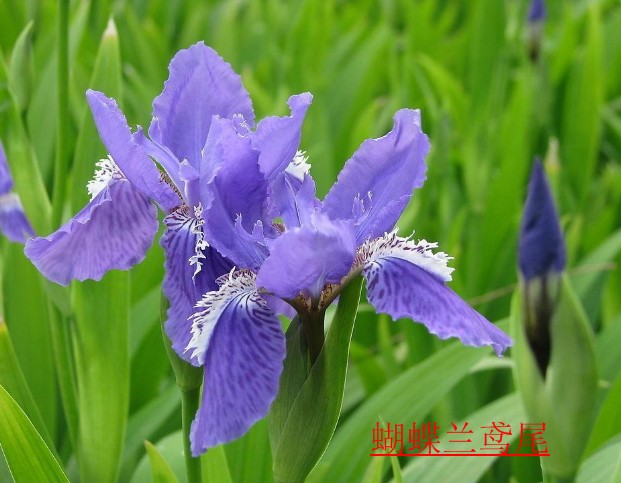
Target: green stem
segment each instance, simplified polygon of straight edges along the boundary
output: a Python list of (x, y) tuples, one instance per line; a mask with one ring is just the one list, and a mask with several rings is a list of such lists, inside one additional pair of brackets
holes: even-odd
[(311, 365), (313, 365), (319, 356), (324, 344), (325, 335), (324, 334), (324, 325), (325, 311), (317, 309), (311, 308), (308, 312), (299, 314), (300, 319), (302, 323), (303, 331), (308, 347)]
[(168, 301), (162, 292), (161, 303), (161, 323), (162, 335), (165, 348), (175, 375), (176, 382), (181, 392), (182, 402), (182, 429), (186, 470), (187, 480), (188, 483), (201, 483), (201, 462), (200, 458), (193, 458), (191, 453), (190, 442), (190, 434), (191, 424), (198, 410), (203, 370), (188, 363), (180, 358), (172, 348), (171, 343), (166, 333), (164, 325), (167, 318), (167, 312), (169, 305)]
[(190, 434), (191, 424), (195, 416), (199, 406), (200, 388), (194, 388), (187, 390), (182, 390), (182, 423), (185, 461), (187, 481), (189, 483), (201, 483), (201, 461), (199, 457), (193, 457), (191, 453), (190, 442)]
[(52, 220), (53, 226), (58, 226), (61, 222), (63, 210), (68, 167), (68, 129), (70, 121), (69, 114), (69, 95), (68, 91), (69, 79), (68, 44), (68, 20), (69, 0), (58, 0), (57, 37), (57, 126), (56, 152), (54, 176)]

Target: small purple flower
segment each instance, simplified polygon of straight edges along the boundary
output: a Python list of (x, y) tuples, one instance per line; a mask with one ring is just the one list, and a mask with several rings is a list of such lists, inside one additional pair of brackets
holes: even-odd
[(531, 0), (528, 13), (528, 21), (532, 24), (542, 22), (546, 19), (546, 9), (544, 0)]
[(8, 165), (3, 145), (0, 141), (0, 231), (10, 240), (17, 243), (24, 243), (29, 238), (34, 236), (34, 232), (24, 212), (18, 195), (13, 192), (13, 180)]
[(546, 178), (542, 163), (539, 159), (535, 159), (529, 182), (528, 193), (521, 225), (521, 231), (519, 243), (518, 258), (520, 270), (526, 281), (552, 274), (558, 274), (564, 270), (566, 259), (564, 239), (560, 226), (558, 216), (548, 182)]

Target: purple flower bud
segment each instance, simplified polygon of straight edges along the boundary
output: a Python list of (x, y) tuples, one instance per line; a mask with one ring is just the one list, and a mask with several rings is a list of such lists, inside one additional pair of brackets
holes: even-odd
[(551, 353), (550, 323), (555, 309), (560, 278), (558, 276), (565, 267), (565, 250), (564, 241), (552, 195), (540, 159), (535, 159), (531, 175), (521, 229), (518, 252), (518, 263), (525, 283), (523, 289), (523, 306), (524, 320), (527, 338), (543, 377), (545, 376)]
[(552, 195), (540, 160), (536, 159), (532, 170), (524, 212), (522, 220), (519, 244), (519, 265), (521, 273), (526, 281), (552, 273), (559, 273), (563, 271), (566, 259), (564, 241)]
[(546, 17), (546, 11), (545, 4), (544, 0), (532, 0), (530, 6), (528, 14), (528, 21), (531, 23), (535, 23), (542, 22)]

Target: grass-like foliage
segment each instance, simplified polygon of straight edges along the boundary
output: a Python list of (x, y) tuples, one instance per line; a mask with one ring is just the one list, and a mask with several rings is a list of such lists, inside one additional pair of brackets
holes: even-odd
[[(91, 87), (117, 99), (132, 126), (149, 126), (152, 100), (162, 90), (169, 61), (178, 50), (202, 40), (230, 62), (252, 97), (257, 117), (288, 114), (285, 102), (290, 94), (311, 91), (315, 97), (304, 124), (301, 146), (307, 153), (320, 198), (326, 194), (345, 162), (365, 138), (381, 136), (392, 127), (392, 114), (400, 108), (418, 108), (431, 143), (426, 184), (417, 191), (398, 224), (402, 233), (439, 242), (441, 249), (454, 257), (452, 289), (503, 330), (521, 317), (517, 251), (520, 224), (533, 157), (541, 156), (557, 206), (568, 252), (564, 287), (571, 287), (569, 312), (580, 321), (567, 325), (593, 334), (595, 391), (588, 403), (594, 414), (571, 416), (572, 404), (554, 408), (554, 390), (572, 396), (584, 381), (577, 377), (571, 389), (553, 381), (545, 400), (549, 416), (567, 410), (580, 432), (558, 430), (570, 460), (549, 466), (537, 457), (371, 458), (374, 428), (403, 423), (405, 445), (412, 423), (437, 423), (441, 434), (468, 421), (481, 446), (482, 427), (499, 421), (512, 425), (511, 448), (517, 450), (521, 422), (533, 422), (531, 388), (547, 391), (547, 382), (513, 374), (519, 358), (517, 347), (498, 360), (489, 349), (475, 349), (435, 338), (420, 324), (376, 314), (362, 296), (351, 340), (342, 411), (331, 441), (307, 482), (468, 481), (526, 483), (559, 479), (565, 468), (578, 482), (621, 481), (621, 296), (621, 90), (621, 4), (616, 0), (567, 0), (547, 2), (545, 20), (533, 24), (528, 21), (529, 2), (502, 0), (300, 0), (284, 2), (273, 0), (103, 0), (99, 1), (1, 0), (0, 5), (0, 135), (24, 211), (37, 234), (48, 235), (90, 200), (86, 188), (98, 160), (107, 156), (88, 109), (84, 92)], [(101, 282), (74, 282), (66, 289), (45, 280), (23, 254), (23, 246), (2, 238), (0, 250), (0, 481), (57, 481), (108, 482), (185, 481), (180, 397), (161, 336), (160, 295), (165, 255), (157, 243), (132, 271), (108, 273)], [(295, 433), (306, 444), (305, 422), (295, 421), (277, 429), (287, 443), (269, 450), (273, 421), (260, 420), (244, 437), (201, 456), (203, 482), (272, 482), (274, 473), (297, 479), (287, 460), (297, 458)], [(59, 62), (58, 5), (68, 5), (67, 63)], [(346, 352), (321, 357), (321, 371), (341, 361), (331, 380), (342, 379)], [(328, 406), (305, 393), (292, 414)], [(563, 358), (586, 355), (555, 353), (547, 379), (563, 374)], [(66, 88), (67, 110), (58, 109), (59, 81)], [(319, 393), (340, 403), (340, 396), (321, 386)], [(332, 430), (314, 431), (328, 442)], [(582, 347), (580, 339), (568, 337), (573, 347)]]

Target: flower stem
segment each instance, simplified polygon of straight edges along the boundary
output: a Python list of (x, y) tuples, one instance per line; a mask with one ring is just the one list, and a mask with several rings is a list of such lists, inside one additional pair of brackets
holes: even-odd
[(164, 294), (162, 292), (161, 303), (161, 326), (164, 345), (170, 362), (174, 372), (177, 385), (181, 391), (182, 405), (182, 430), (187, 481), (187, 483), (201, 483), (201, 459), (192, 457), (190, 445), (190, 436), (191, 424), (197, 412), (199, 406), (200, 392), (203, 370), (190, 364), (179, 357), (172, 347), (170, 340), (166, 334), (165, 325), (169, 303)]
[(198, 410), (200, 393), (200, 387), (181, 391), (182, 397), (182, 421), (185, 463), (187, 480), (188, 483), (201, 483), (201, 461), (199, 457), (193, 457), (191, 453), (190, 442), (190, 434), (191, 424)]
[(302, 323), (304, 335), (307, 343), (311, 365), (313, 365), (319, 356), (324, 344), (324, 325), (325, 311), (311, 308), (309, 312), (298, 314)]

